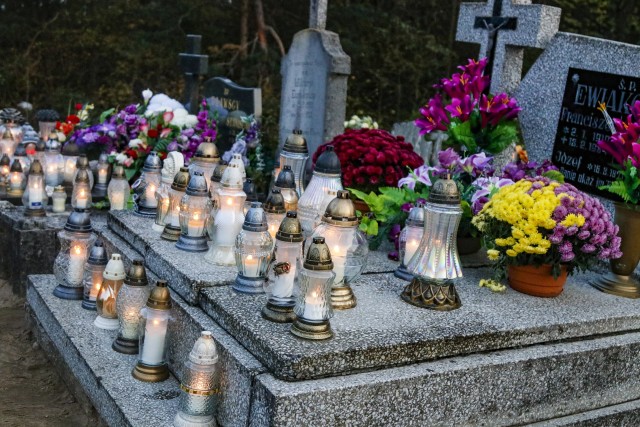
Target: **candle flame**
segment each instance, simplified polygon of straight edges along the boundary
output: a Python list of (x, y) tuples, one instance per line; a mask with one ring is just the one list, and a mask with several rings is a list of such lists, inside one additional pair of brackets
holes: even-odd
[(333, 254), (335, 255), (339, 255), (341, 251), (341, 249), (339, 245), (334, 245), (333, 250)]
[(82, 248), (79, 246), (74, 246), (73, 251), (74, 251), (76, 255), (80, 255), (82, 252)]
[(80, 189), (79, 192), (79, 196), (77, 197), (84, 197), (86, 196), (85, 191), (84, 189)]
[(231, 206), (233, 202), (231, 198), (227, 198), (227, 205)]
[(156, 319), (154, 319), (152, 322), (154, 326), (157, 326), (161, 323)]
[(315, 291), (314, 290), (311, 294), (312, 299), (313, 298), (317, 298), (318, 297), (318, 293)]
[(198, 219), (199, 221), (200, 214), (197, 212), (193, 214), (193, 219), (197, 221)]
[(247, 261), (249, 261), (253, 259), (252, 255), (250, 254), (248, 255), (247, 256)]

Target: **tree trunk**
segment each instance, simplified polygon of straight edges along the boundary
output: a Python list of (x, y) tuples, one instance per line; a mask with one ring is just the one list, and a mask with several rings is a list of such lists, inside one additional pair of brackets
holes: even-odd
[(247, 58), (248, 36), (248, 29), (249, 7), (249, 0), (242, 0), (241, 9), (240, 35), (240, 58)]
[(267, 44), (266, 32), (265, 28), (263, 4), (262, 0), (254, 0), (256, 17), (257, 27), (257, 35), (260, 47), (265, 53), (268, 47)]

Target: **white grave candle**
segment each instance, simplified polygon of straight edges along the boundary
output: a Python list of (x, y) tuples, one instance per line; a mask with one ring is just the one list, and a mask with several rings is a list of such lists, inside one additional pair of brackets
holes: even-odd
[[(162, 314), (158, 314), (152, 313), (147, 320), (145, 328), (145, 333), (142, 352), (140, 360), (143, 363), (147, 365), (160, 365), (163, 361), (165, 340), (167, 331), (168, 318)], [(148, 311), (152, 311), (152, 309), (147, 309)]]
[(72, 243), (70, 251), (69, 267), (67, 273), (67, 280), (69, 284), (74, 285), (78, 285), (82, 283), (85, 258), (84, 247), (81, 245), (76, 243)]
[(28, 194), (29, 206), (31, 208), (40, 208), (42, 205), (42, 192), (39, 184), (35, 183), (30, 189)]
[(305, 297), (305, 302), (303, 314), (302, 318), (306, 320), (310, 320), (315, 321), (323, 320), (323, 312), (324, 310), (322, 302), (319, 296), (320, 294), (317, 290), (313, 290), (309, 295)]
[(107, 182), (107, 177), (108, 171), (105, 169), (99, 169), (98, 172), (98, 183), (101, 184), (106, 184)]
[(125, 208), (125, 194), (121, 192), (113, 192), (110, 199), (111, 210), (124, 210)]
[(292, 295), (297, 267), (295, 263), (290, 264), (290, 269), (289, 273), (279, 274), (275, 279), (273, 288), (272, 293), (274, 297), (279, 298), (288, 298)]

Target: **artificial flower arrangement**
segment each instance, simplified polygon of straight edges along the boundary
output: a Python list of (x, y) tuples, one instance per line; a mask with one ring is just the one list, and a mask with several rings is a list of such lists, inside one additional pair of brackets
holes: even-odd
[(503, 93), (493, 95), (484, 93), (490, 84), (490, 77), (484, 74), (487, 58), (477, 61), (470, 59), (467, 64), (457, 68), (461, 71), (441, 80), (440, 84), (434, 86), (438, 91), (420, 111), (421, 117), (414, 122), (422, 135), (437, 131), (442, 131), (448, 133), (448, 139), (442, 143), (446, 147), (453, 147), (459, 152), (499, 154), (518, 139), (518, 129), (517, 116), (521, 110), (516, 100)]
[(88, 122), (90, 117), (90, 113), (94, 108), (94, 104), (87, 104), (77, 103), (75, 106), (76, 112), (73, 114), (68, 114), (64, 121), (57, 120), (55, 126), (56, 135), (58, 140), (63, 143), (75, 132), (88, 126)]
[(378, 123), (370, 116), (363, 116), (361, 117), (357, 115), (353, 115), (350, 119), (344, 122), (344, 127), (347, 129), (378, 129), (379, 127)]

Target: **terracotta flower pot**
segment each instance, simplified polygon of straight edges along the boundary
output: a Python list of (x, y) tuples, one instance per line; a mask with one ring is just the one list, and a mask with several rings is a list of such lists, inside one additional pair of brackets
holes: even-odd
[(511, 288), (519, 292), (529, 295), (541, 297), (555, 297), (562, 293), (564, 285), (567, 279), (567, 270), (565, 266), (561, 266), (561, 275), (557, 278), (553, 277), (551, 265), (545, 265), (538, 267), (529, 265), (525, 266), (514, 266), (510, 265), (507, 270), (508, 276), (508, 281)]
[(370, 208), (369, 207), (363, 200), (356, 198), (352, 198), (355, 208), (363, 214), (370, 212)]
[(481, 241), (481, 237), (475, 237), (467, 236), (463, 237), (461, 236), (457, 236), (457, 246), (459, 255), (470, 255), (475, 253), (479, 251), (482, 245)]

